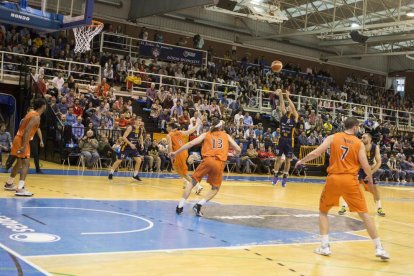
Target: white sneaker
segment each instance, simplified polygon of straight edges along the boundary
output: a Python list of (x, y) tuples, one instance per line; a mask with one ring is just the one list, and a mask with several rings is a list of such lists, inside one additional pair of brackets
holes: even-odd
[(382, 260), (386, 260), (390, 259), (390, 257), (388, 253), (383, 249), (385, 248), (379, 247), (377, 248), (376, 249), (376, 257), (378, 257), (382, 259)]
[(20, 189), (16, 190), (15, 196), (28, 197), (30, 197), (34, 195), (34, 194), (30, 192), (23, 188), (24, 189)]
[(16, 191), (16, 186), (12, 184), (7, 184), (7, 182), (4, 186), (4, 190), (7, 191)]
[(198, 195), (200, 194), (203, 189), (203, 188), (200, 184), (196, 190), (195, 194)]
[(330, 256), (331, 254), (330, 246), (329, 245), (324, 247), (323, 246), (319, 246), (321, 247), (315, 249), (314, 252), (314, 253), (325, 256)]
[(401, 182), (402, 184), (406, 184), (408, 182), (406, 180), (402, 180)]

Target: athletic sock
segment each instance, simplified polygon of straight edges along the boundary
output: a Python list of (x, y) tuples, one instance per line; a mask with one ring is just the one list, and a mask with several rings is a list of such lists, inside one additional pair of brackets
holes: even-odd
[(133, 177), (134, 175), (134, 177), (138, 175), (139, 172), (138, 171), (134, 171)]
[(186, 199), (182, 198), (181, 198), (178, 205), (179, 208), (182, 208), (185, 204)]
[(283, 178), (288, 178), (288, 172), (284, 172), (283, 174)]
[(110, 172), (110, 174), (114, 174), (114, 169), (111, 169)]
[(13, 177), (9, 177), (7, 181), (5, 182), (10, 185), (14, 183), (14, 179), (16, 178)]
[(197, 183), (195, 187), (196, 187), (196, 189), (204, 188), (198, 183)]
[(207, 202), (206, 201), (205, 199), (202, 199), (196, 204), (203, 205)]
[(381, 200), (379, 200), (377, 201), (376, 202), (377, 209), (382, 208)]
[(18, 188), (19, 190), (24, 188), (25, 184), (25, 181), (24, 180), (20, 180), (18, 184)]
[(329, 244), (329, 235), (321, 235), (321, 243), (322, 247), (327, 247)]
[(376, 249), (377, 248), (382, 248), (382, 245), (379, 237), (375, 239), (373, 239), (373, 241)]
[(282, 173), (283, 172), (279, 171), (275, 173), (275, 177), (279, 177)]

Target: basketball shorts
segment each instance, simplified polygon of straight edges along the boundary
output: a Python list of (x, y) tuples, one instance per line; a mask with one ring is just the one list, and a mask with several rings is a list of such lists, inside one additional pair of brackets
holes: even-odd
[(175, 171), (176, 171), (178, 175), (183, 176), (187, 175), (188, 171), (187, 163), (186, 162), (187, 158), (184, 156), (177, 156), (174, 160), (173, 167)]
[(319, 211), (326, 213), (334, 206), (339, 206), (339, 199), (341, 196), (345, 200), (348, 205), (351, 212), (363, 213), (368, 211), (363, 191), (361, 190), (360, 185), (358, 179), (356, 175), (344, 174), (332, 174), (327, 177), (325, 186), (321, 194), (320, 200)]
[[(370, 191), (368, 186), (367, 182), (364, 181), (364, 180), (366, 176), (365, 172), (361, 169), (358, 174), (358, 177), (359, 181), (364, 187), (366, 191)], [(373, 185), (377, 185), (377, 182), (375, 178), (373, 178)]]
[(23, 158), (21, 159), (30, 158), (30, 147), (29, 143), (26, 144), (23, 152), (16, 152), (22, 147), (23, 137), (21, 136), (15, 136), (13, 140), (12, 146), (11, 148), (10, 155), (15, 156), (18, 158)]
[(290, 138), (285, 138), (281, 137), (279, 140), (279, 142), (276, 148), (276, 155), (279, 157), (283, 155), (283, 154), (289, 159), (293, 157), (293, 140)]
[(130, 158), (134, 158), (141, 157), (141, 156), (138, 150), (131, 149), (129, 148), (130, 149), (126, 149), (122, 151), (121, 151), (119, 155), (117, 155), (118, 159), (125, 159), (129, 157)]
[(212, 187), (216, 187), (217, 188), (221, 186), (222, 182), (223, 174), (225, 166), (225, 162), (223, 161), (218, 160), (213, 157), (207, 157), (202, 160), (201, 164), (197, 167), (192, 177), (197, 183), (201, 182), (202, 178), (207, 175), (207, 183), (209, 183)]

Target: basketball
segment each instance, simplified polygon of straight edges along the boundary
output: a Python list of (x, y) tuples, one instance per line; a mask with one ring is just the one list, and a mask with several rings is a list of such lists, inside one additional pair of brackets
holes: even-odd
[(282, 70), (283, 66), (282, 62), (278, 60), (276, 60), (272, 62), (271, 66), (271, 70), (274, 72), (280, 72)]

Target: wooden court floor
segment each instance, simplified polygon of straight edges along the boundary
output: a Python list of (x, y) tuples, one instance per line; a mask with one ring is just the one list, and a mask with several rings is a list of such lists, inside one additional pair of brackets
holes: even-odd
[[(213, 203), (205, 206), (205, 218), (196, 218), (191, 211), (191, 204), (185, 205), (185, 212), (180, 219), (175, 214), (175, 206), (182, 193), (182, 180), (148, 175), (139, 183), (128, 177), (116, 177), (111, 183), (106, 177), (106, 172), (78, 172), (75, 167), (70, 171), (60, 165), (44, 163), (44, 169), (48, 174), (27, 176), (27, 188), (36, 194), (32, 199), (14, 198), (12, 193), (0, 190), (0, 213), (31, 227), (37, 231), (51, 231), (62, 238), (58, 242), (41, 244), (12, 242), (7, 239), (9, 232), (0, 226), (1, 243), (19, 253), (23, 258), (52, 275), (336, 275), (414, 275), (414, 238), (414, 186), (380, 186), (386, 218), (376, 216), (372, 195), (365, 194), (385, 248), (390, 252), (391, 261), (383, 262), (374, 257), (373, 243), (368, 239), (365, 230), (361, 230), (358, 220), (355, 215), (346, 213), (347, 220), (342, 221), (334, 231), (340, 232), (331, 244), (332, 253), (330, 257), (315, 255), (312, 251), (318, 244), (317, 214), (319, 197), (323, 185), (307, 181), (290, 182), (286, 188), (274, 187), (264, 178), (239, 178), (231, 173)], [(127, 216), (118, 221), (113, 217), (97, 217), (74, 212), (81, 209), (89, 211), (131, 215), (141, 214), (148, 223), (152, 223), (152, 229), (132, 234), (101, 235), (90, 244), (75, 234), (82, 231), (83, 224), (89, 230), (132, 227), (133, 223)], [(332, 220), (344, 219), (336, 215), (338, 208), (334, 208)], [(193, 194), (190, 198), (191, 203), (201, 197)], [(255, 219), (260, 220), (263, 226), (255, 227)], [(3, 172), (0, 177), (3, 182), (8, 178)], [(60, 214), (48, 208), (61, 208)], [(268, 217), (278, 220), (266, 222)], [(279, 236), (273, 240), (273, 233)], [(217, 211), (222, 216), (214, 216)]]

